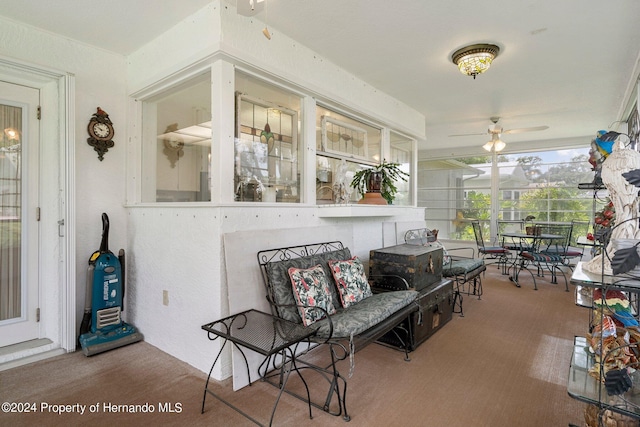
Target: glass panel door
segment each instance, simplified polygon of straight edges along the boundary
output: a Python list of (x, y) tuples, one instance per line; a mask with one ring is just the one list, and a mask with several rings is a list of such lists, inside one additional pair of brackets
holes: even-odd
[(22, 112), (23, 108), (9, 105), (0, 105), (0, 156), (0, 321), (21, 317), (22, 302), (21, 293), (21, 222), (22, 200), (22, 146), (21, 142), (22, 128)]
[(40, 93), (38, 89), (4, 82), (0, 82), (0, 280), (0, 347), (39, 338), (39, 259), (39, 231), (37, 213), (39, 198), (39, 121), (37, 117)]

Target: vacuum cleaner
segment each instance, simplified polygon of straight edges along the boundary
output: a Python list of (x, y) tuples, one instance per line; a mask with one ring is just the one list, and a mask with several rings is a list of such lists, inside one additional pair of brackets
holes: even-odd
[(122, 321), (121, 315), (124, 310), (123, 302), (125, 289), (124, 270), (125, 261), (124, 250), (120, 249), (118, 258), (108, 249), (109, 220), (107, 213), (102, 213), (102, 238), (99, 250), (93, 253), (90, 258), (87, 274), (87, 284), (84, 314), (80, 329), (79, 343), (85, 356), (91, 356), (143, 340), (143, 335), (133, 326)]

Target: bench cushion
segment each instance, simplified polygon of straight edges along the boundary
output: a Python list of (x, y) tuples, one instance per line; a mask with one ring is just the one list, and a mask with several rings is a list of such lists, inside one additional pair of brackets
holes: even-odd
[(353, 257), (352, 259), (344, 260), (333, 260), (328, 262), (341, 300), (342, 307), (346, 308), (357, 303), (362, 300), (372, 295), (371, 289), (364, 272), (364, 267), (358, 257)]
[[(348, 248), (302, 257), (267, 263), (265, 267), (268, 282), (272, 289), (273, 297), (275, 305), (289, 305), (289, 307), (278, 307), (278, 313), (281, 318), (298, 323), (302, 323), (298, 310), (295, 306), (297, 303), (293, 294), (292, 286), (288, 271), (290, 267), (307, 269), (319, 264), (325, 272), (325, 275), (329, 278), (333, 277), (328, 265), (328, 260), (342, 260), (351, 258), (351, 254)], [(333, 307), (340, 307), (341, 304), (334, 285), (330, 285), (329, 289), (331, 293)]]
[(483, 259), (462, 259), (453, 261), (449, 264), (443, 265), (443, 276), (448, 277), (453, 277), (453, 276), (466, 274), (483, 266), (484, 264)]
[[(347, 308), (342, 309), (338, 308), (337, 312), (330, 317), (333, 324), (333, 338), (349, 338), (353, 335), (357, 335), (376, 325), (394, 313), (416, 300), (418, 292), (414, 290), (404, 290), (378, 293), (362, 300), (356, 304)], [(330, 331), (328, 322), (321, 321), (316, 324), (321, 325), (318, 330), (317, 336), (324, 338), (329, 337)]]
[[(293, 286), (293, 290), (297, 303), (302, 306), (302, 305), (321, 308), (331, 315), (335, 313), (335, 307), (331, 300), (331, 295), (329, 289), (330, 283), (320, 264), (308, 269), (303, 269), (292, 267), (288, 270)], [(302, 322), (306, 327), (326, 316), (324, 311), (302, 307), (298, 307)]]

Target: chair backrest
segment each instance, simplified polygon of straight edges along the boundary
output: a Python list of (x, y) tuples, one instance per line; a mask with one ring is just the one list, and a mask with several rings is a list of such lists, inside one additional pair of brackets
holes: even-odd
[[(339, 241), (328, 242), (263, 250), (257, 253), (257, 257), (266, 290), (266, 295), (271, 307), (272, 314), (297, 323), (301, 322), (288, 271), (289, 267), (302, 268), (310, 268), (316, 265), (321, 265), (327, 277), (332, 279), (333, 275), (328, 265), (328, 260), (343, 260), (351, 258), (350, 250)], [(339, 307), (340, 302), (335, 285), (330, 287), (331, 295), (334, 306)]]
[(569, 246), (578, 246), (577, 241), (578, 237), (586, 237), (591, 229), (591, 222), (584, 220), (572, 220), (571, 222), (573, 226), (571, 236), (569, 242)]
[(552, 252), (563, 253), (567, 250), (571, 236), (573, 227), (573, 224), (569, 223), (539, 223), (534, 225), (539, 228), (542, 236), (546, 235), (563, 236), (560, 238), (551, 238), (545, 239), (544, 237), (539, 240), (539, 250)]
[(477, 246), (478, 246), (478, 249), (484, 249), (485, 245), (485, 244), (482, 233), (482, 229), (479, 221), (477, 220), (473, 220), (475, 221), (471, 221)]
[[(504, 245), (506, 242), (503, 233), (508, 232), (520, 232), (525, 229), (524, 220), (497, 220), (497, 231), (498, 245)], [(508, 241), (513, 241), (513, 238)]]
[(497, 220), (497, 232), (498, 236), (505, 232), (518, 232), (524, 230), (524, 220)]

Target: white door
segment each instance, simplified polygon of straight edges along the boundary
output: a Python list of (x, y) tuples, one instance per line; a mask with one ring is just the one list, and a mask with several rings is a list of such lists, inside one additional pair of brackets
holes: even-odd
[(40, 90), (32, 88), (0, 81), (0, 347), (39, 338), (39, 313), (38, 234), (39, 130), (38, 110)]

